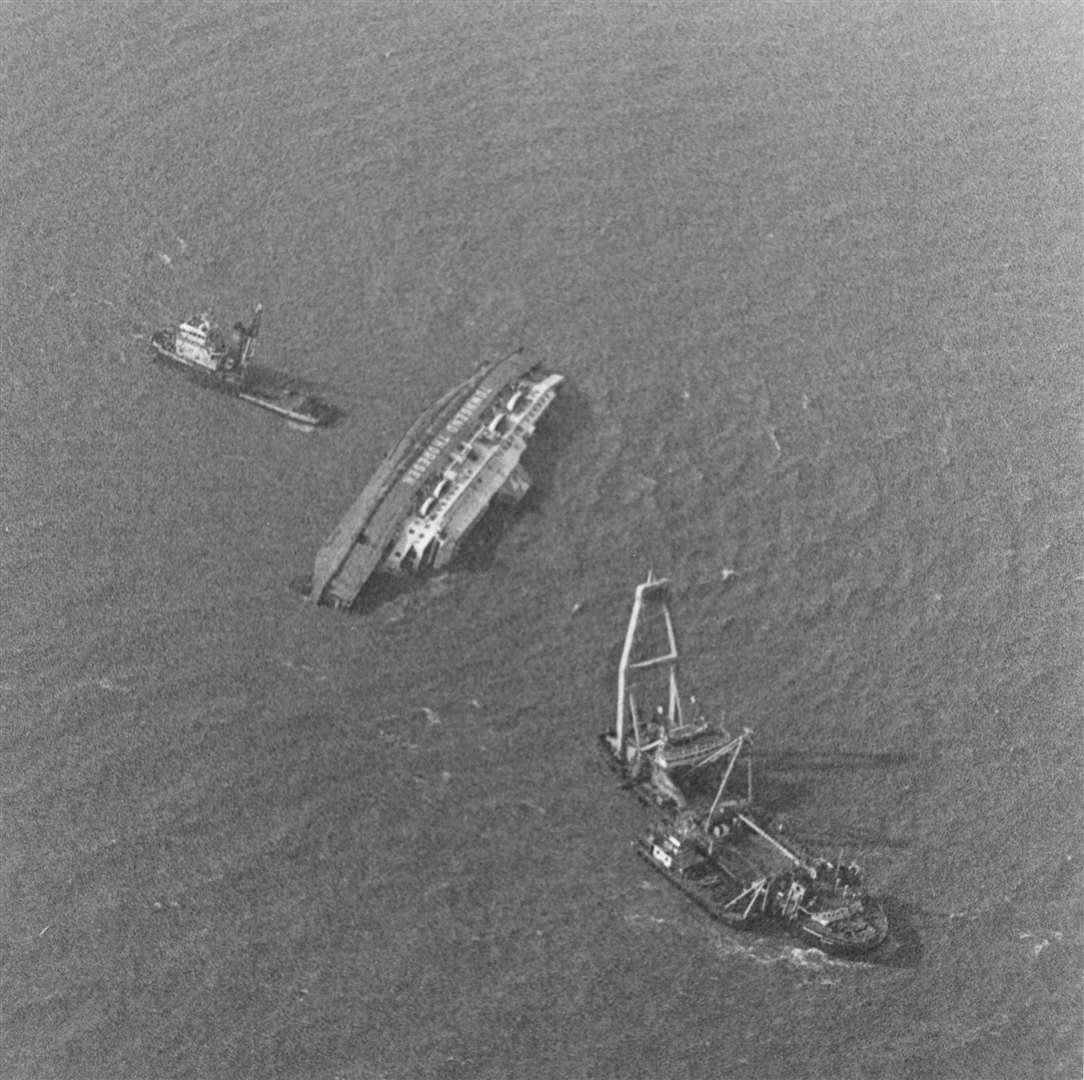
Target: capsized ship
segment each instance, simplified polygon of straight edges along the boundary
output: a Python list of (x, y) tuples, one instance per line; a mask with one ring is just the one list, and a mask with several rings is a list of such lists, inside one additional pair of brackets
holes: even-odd
[(543, 371), (520, 350), (478, 370), (423, 412), (378, 468), (316, 556), (310, 594), (313, 601), (341, 608), (350, 608), (371, 576), (379, 570), (398, 574), (417, 573), (446, 566), (459, 542), (483, 515), (496, 497), (518, 502), (528, 491), (531, 481), (519, 460), (542, 415), (553, 401), (563, 376)]
[(251, 324), (235, 323), (229, 335), (212, 323), (206, 314), (196, 316), (173, 327), (157, 330), (150, 339), (155, 357), (181, 368), (205, 384), (278, 415), (300, 426), (310, 428), (331, 423), (338, 415), (337, 410), (282, 374), (250, 364), (262, 316), (262, 304), (257, 304)]
[(889, 924), (881, 905), (863, 890), (857, 865), (836, 863), (806, 853), (777, 827), (769, 813), (754, 807), (750, 729), (731, 737), (723, 724), (683, 710), (678, 678), (679, 655), (669, 601), (669, 582), (650, 577), (637, 587), (618, 670), (617, 714), (614, 729), (600, 736), (600, 748), (623, 782), (656, 810), (659, 819), (633, 846), (649, 864), (721, 922), (743, 927), (782, 927), (823, 951), (852, 955), (870, 953), (885, 941)]

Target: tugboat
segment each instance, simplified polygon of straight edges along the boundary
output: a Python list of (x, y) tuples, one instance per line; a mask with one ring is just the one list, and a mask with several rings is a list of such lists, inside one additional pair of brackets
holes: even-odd
[(600, 748), (625, 785), (656, 811), (659, 820), (633, 846), (641, 857), (716, 919), (734, 926), (756, 928), (782, 927), (810, 945), (830, 953), (852, 956), (871, 953), (887, 939), (888, 921), (881, 905), (862, 889), (860, 868), (809, 855), (783, 835), (768, 813), (754, 807), (749, 728), (732, 738), (723, 725), (701, 717), (685, 719), (678, 684), (678, 652), (669, 602), (669, 582), (650, 577), (637, 587), (619, 668), (616, 728), (600, 736)]
[(155, 358), (179, 366), (202, 383), (281, 416), (299, 426), (306, 428), (327, 425), (335, 419), (337, 414), (334, 408), (280, 374), (251, 366), (250, 362), (262, 316), (262, 304), (257, 304), (251, 324), (235, 323), (229, 337), (204, 314), (191, 318), (175, 327), (158, 330), (150, 339)]

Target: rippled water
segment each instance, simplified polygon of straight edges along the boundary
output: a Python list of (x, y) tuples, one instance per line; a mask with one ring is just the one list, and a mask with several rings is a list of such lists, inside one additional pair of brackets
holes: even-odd
[[(1080, 1075), (1080, 824), (1081, 19), (1073, 5), (489, 4), (11, 6), (0, 13), (2, 95), (3, 663), (3, 1072), (10, 1077), (752, 1077), (1066, 1077)], [(673, 577), (688, 687), (756, 732), (759, 790), (806, 830), (860, 859), (892, 912), (897, 934), (881, 962), (848, 964), (716, 926), (633, 857), (629, 844), (645, 817), (596, 762), (593, 741), (611, 714), (613, 664), (633, 586), (649, 567)], [(458, 568), (351, 618), (311, 608), (289, 589), (384, 452), (423, 406), (489, 356), (521, 343), (568, 379), (529, 461), (537, 483), (528, 507)], [(317, 382), (349, 415), (312, 437), (146, 363), (148, 331), (201, 306), (230, 321), (264, 301), (261, 360)]]

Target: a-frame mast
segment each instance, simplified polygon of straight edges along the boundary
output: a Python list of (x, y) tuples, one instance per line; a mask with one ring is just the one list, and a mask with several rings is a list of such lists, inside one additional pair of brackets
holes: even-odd
[[(614, 749), (619, 756), (624, 756), (627, 734), (627, 718), (631, 719), (637, 746), (642, 742), (636, 706), (629, 687), (629, 672), (663, 666), (667, 668), (668, 688), (667, 727), (680, 723), (681, 708), (677, 679), (678, 653), (672, 618), (667, 603), (669, 579), (657, 579), (649, 572), (647, 580), (636, 587), (634, 599), (618, 669), (617, 708)], [(645, 616), (645, 606), (657, 601), (664, 619), (666, 636), (665, 651), (633, 662), (632, 657), (641, 623)]]

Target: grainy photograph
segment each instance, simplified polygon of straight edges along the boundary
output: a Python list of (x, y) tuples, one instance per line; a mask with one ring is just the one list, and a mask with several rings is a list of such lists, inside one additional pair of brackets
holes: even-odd
[(915, 0), (0, 0), (0, 1075), (15, 1080), (1072, 1080), (1082, 1075), (1084, 427), (1084, 15), (1078, 3)]

